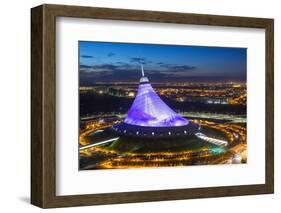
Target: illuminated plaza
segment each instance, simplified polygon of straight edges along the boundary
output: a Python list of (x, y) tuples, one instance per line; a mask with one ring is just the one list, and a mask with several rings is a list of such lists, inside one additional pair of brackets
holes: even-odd
[[(144, 138), (137, 140), (130, 140), (121, 136), (113, 134), (109, 129), (113, 124), (119, 123), (122, 119), (110, 120), (99, 119), (89, 122), (80, 135), (80, 157), (82, 169), (95, 169), (118, 168), (133, 168), (150, 167), (173, 166), (196, 165), (226, 164), (241, 163), (246, 163), (247, 159), (246, 128), (239, 124), (231, 123), (220, 123), (201, 119), (189, 120), (200, 125), (202, 134), (207, 138), (201, 139), (196, 137), (192, 139), (188, 138), (185, 142), (184, 138), (175, 138), (159, 140), (155, 144), (153, 139)], [(217, 139), (213, 141), (207, 141), (211, 139)], [(221, 144), (216, 142), (223, 142)], [(168, 144), (173, 144), (172, 146)]]

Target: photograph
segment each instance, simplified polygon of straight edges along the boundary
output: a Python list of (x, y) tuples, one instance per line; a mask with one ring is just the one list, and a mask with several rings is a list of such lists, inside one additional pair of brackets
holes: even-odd
[(146, 168), (205, 165), (226, 164), (243, 164), (247, 162), (247, 48), (217, 47), (178, 45), (79, 41), (78, 45), (79, 55), (79, 150), (79, 170)]
[[(164, 5), (156, 3), (155, 7), (112, 7), (42, 4), (31, 8), (31, 22), (26, 29), (30, 31), (30, 89), (30, 168), (23, 169), (30, 172), (30, 203), (41, 208), (52, 208), (194, 199), (238, 196), (266, 194), (274, 194), (274, 116), (274, 18), (269, 14), (243, 14), (240, 6), (236, 13), (221, 15), (213, 4), (209, 5), (210, 10), (204, 13), (194, 10), (172, 10), (170, 6), (163, 9), (157, 7)], [(244, 7), (244, 11), (254, 11)], [(17, 119), (9, 119), (13, 122)]]

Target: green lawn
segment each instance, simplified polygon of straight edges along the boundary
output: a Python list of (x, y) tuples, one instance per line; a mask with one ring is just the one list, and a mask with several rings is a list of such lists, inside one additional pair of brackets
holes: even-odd
[(194, 150), (192, 151), (198, 150), (204, 148), (208, 148), (208, 149), (216, 147), (215, 145), (206, 142), (196, 137), (187, 138), (167, 139), (141, 139), (125, 137), (121, 137), (106, 148), (109, 150), (114, 150), (119, 152), (122, 153), (130, 152), (131, 153), (138, 153), (161, 152), (174, 152), (188, 150)]

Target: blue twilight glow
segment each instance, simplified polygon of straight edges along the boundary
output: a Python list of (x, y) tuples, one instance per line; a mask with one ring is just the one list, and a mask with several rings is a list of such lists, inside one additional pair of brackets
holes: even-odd
[(135, 82), (136, 78), (140, 74), (139, 69), (140, 62), (145, 65), (146, 72), (153, 82), (167, 83), (176, 82), (211, 82), (246, 81), (247, 59), (247, 48), (217, 47), (192, 46), (182, 45), (141, 44), (127, 43), (97, 42), (93, 41), (79, 41), (79, 55), (80, 85), (91, 85), (100, 82)]
[(132, 105), (124, 122), (128, 124), (141, 126), (154, 127), (163, 127), (182, 126), (187, 125), (189, 122), (184, 118), (179, 115), (175, 112), (161, 100), (161, 99), (156, 93), (148, 81), (147, 77), (142, 77), (140, 81), (145, 83), (139, 84), (138, 91), (136, 97)]

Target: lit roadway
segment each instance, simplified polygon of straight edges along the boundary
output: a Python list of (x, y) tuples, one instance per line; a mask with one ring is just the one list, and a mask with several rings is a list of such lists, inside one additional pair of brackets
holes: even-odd
[[(220, 114), (208, 113), (190, 112), (182, 112), (184, 113), (179, 113), (180, 115), (191, 118), (199, 118), (214, 119), (225, 120), (229, 120), (233, 123), (244, 123), (246, 122), (246, 118), (244, 116), (230, 115)], [(106, 116), (117, 116), (121, 119), (125, 117), (127, 115), (125, 114), (121, 114), (111, 113)], [(86, 116), (88, 117), (83, 117), (82, 120), (94, 118), (97, 116)]]
[(225, 135), (227, 143), (227, 152), (216, 155), (213, 153), (212, 149), (190, 150), (174, 152), (148, 153), (119, 153), (113, 150), (109, 150), (100, 145), (117, 140), (119, 138), (113, 138), (105, 141), (101, 141), (94, 143), (92, 143), (87, 140), (87, 136), (96, 131), (110, 126), (114, 123), (93, 122), (87, 125), (83, 131), (80, 131), (80, 155), (90, 157), (95, 153), (99, 153), (107, 157), (107, 158), (97, 165), (100, 168), (126, 168), (149, 167), (172, 166), (177, 166), (190, 165), (197, 160), (202, 164), (220, 164), (231, 163), (235, 154), (241, 155), (242, 159), (246, 161), (246, 152), (247, 148), (246, 141), (246, 128), (232, 123), (226, 123), (222, 124), (208, 121), (201, 119), (195, 119), (190, 121), (198, 124), (202, 127), (206, 127), (215, 129), (221, 132)]

